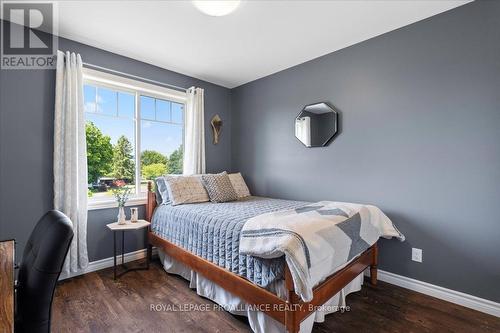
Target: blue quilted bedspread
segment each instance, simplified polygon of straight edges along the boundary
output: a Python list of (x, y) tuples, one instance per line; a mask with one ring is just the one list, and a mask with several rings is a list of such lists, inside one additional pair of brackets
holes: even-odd
[(261, 214), (297, 208), (309, 204), (305, 202), (258, 197), (249, 197), (238, 201), (223, 203), (202, 203), (173, 206), (169, 205), (161, 205), (155, 210), (152, 223), (152, 231), (163, 238), (197, 255), (248, 279), (259, 286), (266, 287), (271, 283), (283, 277), (284, 263), (284, 258), (266, 259), (239, 254), (239, 244), (241, 229), (247, 220)]

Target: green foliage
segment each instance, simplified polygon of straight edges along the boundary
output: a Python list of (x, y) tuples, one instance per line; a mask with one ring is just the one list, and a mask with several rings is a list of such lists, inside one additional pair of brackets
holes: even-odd
[(116, 200), (118, 204), (118, 207), (124, 207), (130, 196), (132, 192), (133, 188), (128, 186), (125, 186), (124, 183), (118, 185), (120, 186), (111, 190), (111, 191)]
[[(111, 138), (103, 134), (100, 129), (91, 122), (87, 122), (86, 127), (88, 174), (89, 183), (94, 183), (98, 181), (99, 177), (106, 176), (110, 176), (119, 179), (126, 179), (133, 182), (135, 177), (135, 163), (133, 159), (133, 147), (131, 143), (125, 136), (121, 136), (114, 147), (111, 143)], [(164, 174), (182, 174), (183, 164), (183, 147), (182, 145), (168, 157), (154, 150), (146, 150), (141, 153), (141, 165), (142, 177), (149, 180), (153, 179)], [(93, 194), (94, 190), (90, 189), (89, 196)]]
[(135, 168), (132, 154), (133, 150), (132, 146), (129, 140), (123, 135), (118, 138), (117, 143), (113, 149), (113, 153), (112, 174), (116, 179), (128, 179), (132, 182), (134, 180)]
[(142, 167), (142, 175), (145, 179), (152, 180), (162, 175), (167, 174), (167, 169), (166, 164), (158, 163), (153, 163), (155, 164), (146, 165)]
[(162, 164), (166, 167), (167, 161), (167, 157), (160, 153), (156, 151), (152, 150), (144, 150), (141, 154), (141, 165), (142, 167), (147, 166), (153, 164)]
[(91, 183), (96, 182), (100, 176), (108, 174), (112, 171), (113, 149), (111, 142), (111, 138), (100, 131), (100, 129), (91, 122), (87, 122), (85, 127), (86, 131), (87, 152), (88, 174), (88, 182)]
[(168, 170), (170, 174), (182, 174), (183, 170), (183, 147), (182, 145), (170, 155), (168, 159)]

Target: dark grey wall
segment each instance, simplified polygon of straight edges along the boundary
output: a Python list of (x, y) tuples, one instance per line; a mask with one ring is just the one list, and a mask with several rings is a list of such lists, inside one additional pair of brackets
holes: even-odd
[[(325, 199), (373, 203), (383, 209), (407, 236), (407, 242), (383, 241), (381, 248), (381, 269), (500, 302), (500, 290), (495, 287), (500, 278), (500, 260), (497, 255), (500, 236), (500, 218), (496, 211), (500, 198), (500, 34), (500, 2), (475, 2), (248, 84), (230, 91), (221, 87), (64, 39), (60, 40), (60, 49), (80, 52), (86, 62), (181, 86), (197, 85), (206, 89), (206, 126), (214, 113), (219, 113), (224, 121), (223, 137), (219, 146), (212, 146), (207, 129), (207, 171), (227, 170), (233, 157), (232, 169), (242, 171), (254, 193), (286, 198), (317, 200)], [(52, 207), (52, 168), (54, 71), (2, 71), (0, 75), (0, 238), (17, 238), (20, 251), (39, 216)], [(341, 111), (342, 131), (328, 148), (306, 149), (294, 136), (293, 120), (303, 106), (319, 101), (328, 101)], [(88, 232), (89, 256), (91, 261), (111, 256), (111, 236), (104, 226), (116, 216), (116, 209), (89, 211)], [(410, 247), (418, 247), (424, 249), (424, 262), (420, 264), (410, 261)], [(127, 238), (126, 251), (132, 251), (141, 248), (141, 234)], [(234, 108), (231, 116), (231, 99)]]
[[(500, 302), (500, 262), (498, 251), (500, 240), (500, 70), (500, 2), (475, 2), (236, 88), (232, 91), (233, 119), (232, 169), (241, 171), (248, 181), (253, 193), (275, 197), (310, 200), (330, 200), (369, 203), (379, 206), (408, 237), (404, 244), (394, 240), (381, 241), (381, 269)], [(293, 119), (305, 104), (328, 101), (341, 112), (342, 130), (329, 147), (308, 149), (294, 138)], [(423, 248), (423, 264), (410, 261), (411, 247)]]
[[(17, 250), (21, 252), (28, 237), (38, 218), (46, 211), (52, 208), (53, 196), (52, 186), (53, 182), (52, 158), (53, 148), (53, 117), (55, 74), (53, 70), (0, 70), (0, 239), (14, 238), (18, 241)], [(231, 132), (230, 93), (229, 89), (95, 48), (68, 40), (59, 38), (59, 49), (77, 52), (81, 54), (84, 61), (93, 64), (183, 87), (196, 86), (205, 88), (206, 146), (207, 171), (212, 172), (228, 169), (230, 165)], [(89, 259), (93, 261), (112, 256), (112, 234), (104, 225), (116, 219), (116, 209), (90, 211), (88, 221), (88, 245)], [(224, 128), (220, 143), (215, 147), (211, 142), (210, 119), (217, 112), (224, 121)], [(129, 233), (126, 246), (127, 252), (143, 248), (141, 241), (142, 234)]]
[[(117, 220), (117, 208), (108, 208), (110, 209), (90, 210), (88, 213), (87, 238), (89, 260), (94, 261), (113, 256), (113, 234), (104, 226), (107, 224)], [(125, 232), (125, 253), (135, 251), (144, 248), (146, 241), (145, 228), (141, 231)], [(139, 218), (144, 218), (145, 214), (145, 205), (137, 206), (139, 209)], [(117, 233), (117, 251), (120, 251), (121, 247), (121, 233)], [(125, 207), (126, 216), (129, 217), (130, 215), (129, 207)]]

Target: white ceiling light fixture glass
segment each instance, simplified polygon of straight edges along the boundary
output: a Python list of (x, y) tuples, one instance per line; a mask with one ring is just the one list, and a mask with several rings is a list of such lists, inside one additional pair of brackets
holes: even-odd
[(234, 11), (239, 5), (241, 1), (239, 0), (220, 0), (216, 1), (208, 0), (195, 0), (197, 1), (192, 1), (195, 7), (202, 12), (208, 15), (213, 16), (222, 16), (227, 15)]

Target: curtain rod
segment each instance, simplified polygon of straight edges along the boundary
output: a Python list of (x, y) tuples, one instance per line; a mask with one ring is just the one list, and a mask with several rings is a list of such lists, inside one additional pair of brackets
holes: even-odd
[(161, 82), (142, 77), (126, 73), (111, 69), (88, 63), (83, 62), (83, 66), (86, 67), (93, 69), (101, 70), (122, 76), (140, 80), (145, 82), (163, 86), (178, 90), (185, 91), (189, 90), (188, 89), (188, 88), (181, 87)]

